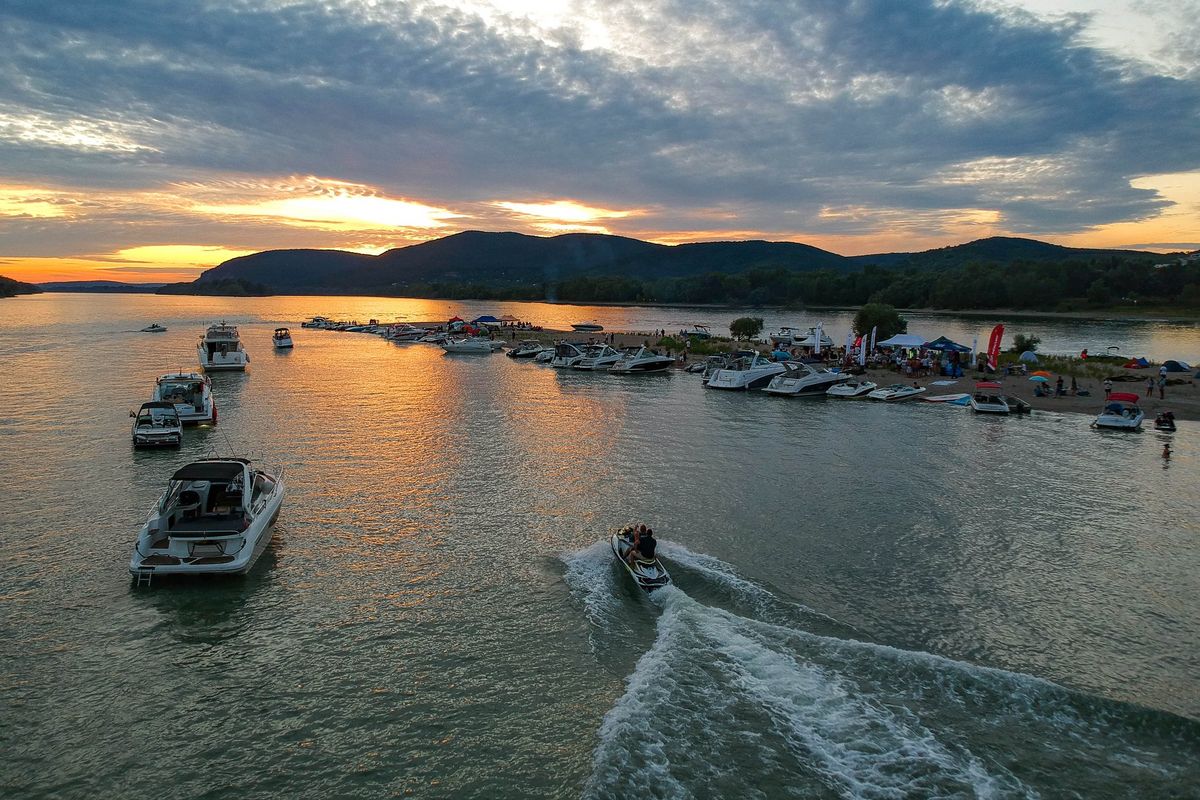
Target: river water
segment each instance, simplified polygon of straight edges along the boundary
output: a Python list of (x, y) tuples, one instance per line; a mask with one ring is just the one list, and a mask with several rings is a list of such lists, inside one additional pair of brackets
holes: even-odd
[[(1160, 457), (1165, 434), (1098, 434), (1081, 415), (1038, 413), (1027, 419), (985, 419), (951, 408), (798, 401), (706, 390), (689, 374), (631, 377), (566, 373), (497, 356), (449, 356), (427, 345), (394, 346), (372, 336), (299, 329), (308, 314), (421, 319), (486, 310), (556, 324), (526, 304), (482, 306), (368, 298), (221, 298), (43, 295), (2, 301), (0, 327), (0, 795), (25, 798), (156, 796), (174, 798), (357, 797), (1196, 797), (1200, 778), (1200, 523), (1200, 425), (1181, 423), (1169, 462)], [(204, 454), (231, 450), (287, 467), (288, 493), (271, 548), (247, 578), (131, 587), (126, 568), (136, 532), (174, 467)], [(187, 430), (183, 452), (132, 452), (126, 413), (147, 397), (158, 373), (195, 366), (194, 341), (209, 320), (237, 322), (253, 359), (248, 373), (214, 375), (220, 424)], [(656, 527), (676, 586), (646, 598), (617, 570), (603, 540), (608, 529), (638, 519)], [(1170, 326), (1134, 333), (1094, 323), (1121, 352), (1195, 354), (1198, 342)], [(564, 315), (678, 328), (645, 310), (538, 306)], [(295, 352), (273, 353), (268, 336), (277, 323), (293, 326)], [(1074, 323), (1062, 323), (1046, 340), (1070, 342)], [(165, 335), (133, 332), (153, 320), (170, 327)]]

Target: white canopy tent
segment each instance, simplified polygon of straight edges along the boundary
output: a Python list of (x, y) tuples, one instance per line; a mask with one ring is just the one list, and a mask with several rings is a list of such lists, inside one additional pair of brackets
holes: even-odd
[(909, 334), (898, 334), (886, 340), (879, 342), (877, 346), (882, 347), (918, 347), (924, 344), (926, 340), (920, 336)]

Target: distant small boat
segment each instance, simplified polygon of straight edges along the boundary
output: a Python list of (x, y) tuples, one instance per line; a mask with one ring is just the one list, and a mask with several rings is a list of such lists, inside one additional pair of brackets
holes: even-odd
[(598, 332), (604, 330), (603, 326), (594, 322), (587, 322), (581, 323), (572, 324), (572, 328), (576, 331), (583, 332)]
[(276, 328), (272, 336), (274, 347), (278, 349), (287, 349), (293, 347), (293, 342), (288, 328)]
[(877, 384), (869, 380), (861, 379), (859, 380), (852, 380), (841, 384), (830, 386), (826, 392), (827, 396), (835, 398), (849, 399), (865, 397), (871, 392), (878, 388)]
[(156, 323), (154, 323), (144, 328), (140, 329), (140, 332), (157, 333), (161, 332), (165, 332), (167, 328)]
[(970, 404), (970, 394), (964, 393), (954, 393), (952, 394), (937, 395), (922, 398), (924, 402), (941, 403), (965, 406)]

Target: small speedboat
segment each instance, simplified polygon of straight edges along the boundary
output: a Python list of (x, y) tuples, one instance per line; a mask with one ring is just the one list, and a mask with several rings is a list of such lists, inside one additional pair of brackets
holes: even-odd
[(531, 359), (536, 357), (546, 349), (546, 346), (542, 344), (539, 340), (526, 340), (521, 342), (515, 347), (509, 350), (506, 354), (509, 357), (515, 359)]
[(165, 574), (245, 574), (266, 549), (271, 537), (271, 527), (279, 513), (284, 497), (283, 472), (252, 468), (250, 460), (234, 458), (208, 458), (191, 463), (175, 471), (138, 535), (128, 568), (139, 584), (148, 584), (153, 576)]
[(287, 349), (293, 347), (293, 342), (288, 328), (276, 328), (272, 336), (274, 347), (278, 349)]
[(1002, 398), (1009, 408), (1011, 414), (1030, 414), (1032, 410), (1032, 406), (1029, 402), (1017, 397), (1005, 394)]
[(628, 352), (619, 360), (608, 368), (609, 373), (626, 374), (654, 373), (668, 370), (676, 363), (672, 357), (657, 354), (648, 347), (642, 346), (632, 353)]
[(549, 363), (554, 368), (565, 369), (573, 367), (586, 356), (588, 345), (579, 343), (559, 342), (554, 347), (554, 354)]
[(172, 404), (178, 415), (179, 420), (184, 423), (215, 423), (217, 419), (216, 405), (212, 394), (211, 381), (207, 376), (199, 373), (170, 373), (157, 378), (152, 400)]
[(871, 392), (878, 388), (877, 384), (868, 380), (847, 380), (846, 382), (830, 386), (826, 391), (827, 396), (834, 398), (849, 399), (865, 397)]
[(174, 404), (169, 402), (151, 401), (142, 404), (137, 412), (130, 411), (130, 416), (134, 418), (131, 433), (134, 448), (167, 446), (174, 447), (181, 446), (183, 433), (182, 424)]
[(976, 383), (975, 392), (971, 395), (970, 403), (972, 410), (979, 413), (1006, 415), (1010, 413), (1010, 409), (1001, 392), (1002, 387), (998, 382), (985, 381)]
[(1176, 432), (1175, 415), (1170, 411), (1164, 411), (1157, 414), (1154, 424), (1156, 430), (1164, 432)]
[(555, 352), (554, 348), (545, 348), (533, 358), (535, 363), (548, 364), (552, 361), (555, 356)]
[(463, 339), (452, 339), (440, 344), (445, 352), (459, 354), (489, 354), (493, 352), (492, 341), (482, 338), (465, 338)]
[(140, 329), (140, 332), (155, 333), (166, 332), (167, 328), (156, 323), (154, 323), (144, 328)]
[(413, 343), (421, 341), (431, 333), (427, 329), (419, 328), (406, 323), (394, 325), (384, 327), (382, 334), (387, 340), (396, 343)]
[(615, 557), (634, 581), (644, 590), (649, 592), (667, 585), (671, 582), (669, 574), (657, 557), (651, 560), (637, 559), (632, 565), (625, 559), (632, 545), (632, 539), (623, 532), (615, 532), (610, 537), (610, 545)]
[(578, 323), (572, 324), (573, 330), (580, 332), (598, 332), (604, 330), (603, 326), (594, 322), (585, 322), (583, 323)]
[(315, 316), (301, 323), (302, 328), (327, 328), (331, 321), (328, 318), (321, 316)]
[(893, 385), (877, 389), (868, 393), (867, 398), (889, 402), (897, 402), (907, 400), (917, 396), (928, 390), (924, 387), (902, 384), (893, 384)]
[(1140, 399), (1137, 394), (1117, 392), (1112, 392), (1106, 400), (1104, 409), (1092, 424), (1092, 427), (1119, 430), (1134, 431), (1139, 430), (1145, 415), (1138, 403)]

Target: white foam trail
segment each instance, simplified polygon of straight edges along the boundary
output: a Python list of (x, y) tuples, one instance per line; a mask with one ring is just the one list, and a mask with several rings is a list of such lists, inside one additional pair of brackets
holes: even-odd
[(854, 684), (853, 680), (798, 654), (789, 644), (798, 636), (811, 642), (838, 641), (748, 619), (698, 603), (673, 586), (651, 595), (663, 609), (655, 642), (635, 666), (626, 691), (603, 720), (586, 797), (620, 797), (647, 793), (662, 797), (691, 797), (695, 786), (719, 797), (719, 781), (741, 796), (770, 796), (807, 778), (846, 797), (877, 798), (970, 794), (979, 797), (1036, 797), (1036, 793), (999, 765), (988, 765), (955, 741), (942, 741), (906, 708), (885, 704), (881, 696)]
[(621, 608), (610, 562), (613, 557), (608, 541), (599, 541), (588, 547), (574, 552), (561, 554), (560, 558), (566, 566), (564, 579), (570, 589), (582, 602), (585, 614), (591, 623), (603, 627), (616, 618)]
[(739, 576), (733, 566), (716, 557), (692, 551), (680, 544), (664, 541), (660, 545), (659, 552), (670, 561), (683, 565), (746, 600), (757, 613), (766, 615), (780, 606), (828, 621), (844, 628), (848, 627), (829, 616), (798, 602), (781, 599), (765, 588)]

